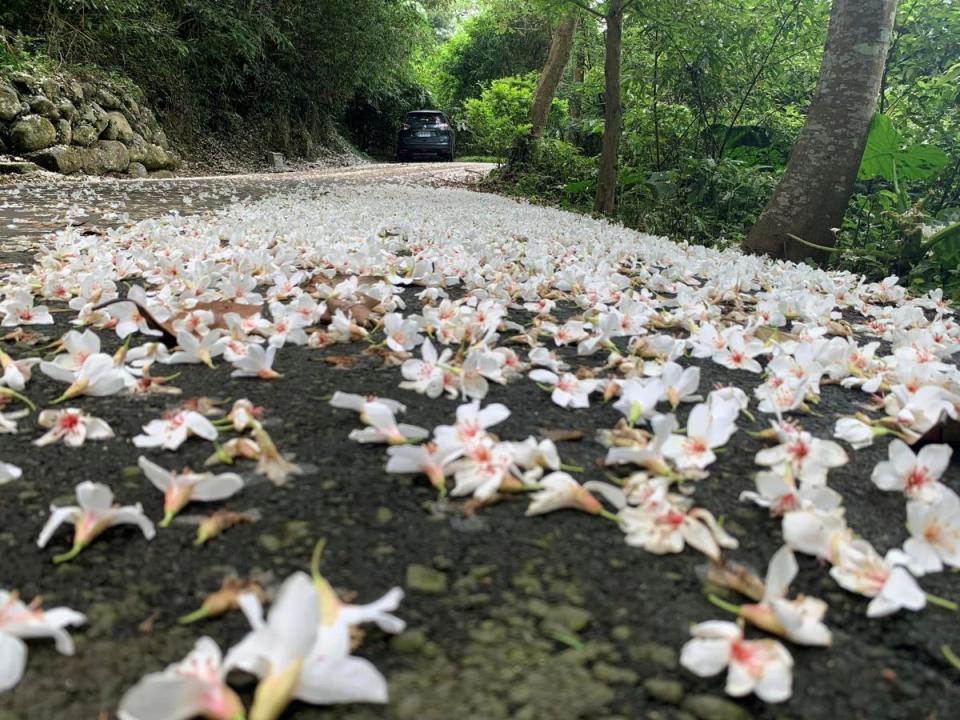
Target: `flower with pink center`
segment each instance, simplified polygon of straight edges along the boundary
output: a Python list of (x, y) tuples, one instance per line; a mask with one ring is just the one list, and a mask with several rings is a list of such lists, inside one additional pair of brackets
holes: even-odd
[(829, 572), (832, 578), (846, 590), (872, 598), (867, 610), (867, 616), (873, 618), (886, 616), (902, 609), (917, 611), (924, 608), (927, 600), (926, 595), (906, 568), (894, 564), (893, 560), (899, 560), (898, 551), (892, 551), (885, 559), (864, 539), (855, 539), (841, 544), (837, 549), (834, 565)]
[(810, 378), (799, 380), (792, 375), (786, 376), (772, 376), (762, 385), (756, 388), (754, 393), (760, 400), (758, 408), (761, 412), (779, 415), (798, 410), (804, 404), (808, 390)]
[(397, 423), (393, 412), (390, 407), (378, 401), (364, 403), (361, 416), (368, 425), (368, 427), (351, 431), (348, 438), (361, 443), (384, 443), (392, 445), (400, 445), (422, 440), (429, 436), (429, 432), (424, 428), (403, 423)]
[(496, 443), (486, 438), (481, 438), (464, 449), (463, 456), (453, 464), (455, 485), (451, 493), (454, 497), (472, 494), (477, 498), (484, 499), (493, 496), (503, 483), (519, 477), (521, 473), (515, 464), (513, 454), (505, 443)]
[(461, 456), (462, 452), (460, 448), (454, 449), (444, 448), (433, 443), (428, 443), (420, 446), (402, 445), (388, 447), (387, 452), (389, 459), (386, 466), (386, 473), (397, 474), (416, 475), (421, 474), (425, 475), (436, 490), (442, 495), (446, 494), (445, 478), (453, 472), (452, 463)]
[(22, 325), (53, 324), (54, 320), (46, 306), (35, 306), (33, 296), (28, 290), (19, 290), (8, 296), (6, 301), (0, 305), (0, 312), (4, 312), (4, 317), (0, 325), (7, 327), (13, 327)]
[(755, 459), (756, 464), (770, 466), (775, 470), (788, 469), (793, 476), (809, 487), (826, 485), (828, 470), (845, 465), (849, 460), (845, 451), (835, 442), (816, 439), (808, 432), (798, 431), (787, 436), (781, 444), (758, 452)]
[(402, 389), (408, 389), (426, 395), (431, 398), (437, 398), (444, 392), (446, 372), (445, 368), (453, 354), (452, 350), (447, 348), (438, 356), (436, 349), (429, 339), (425, 339), (421, 348), (422, 359), (411, 358), (405, 361), (401, 367), (401, 372), (405, 380), (399, 384)]
[(828, 510), (841, 506), (842, 498), (839, 493), (825, 486), (807, 486), (797, 489), (793, 474), (782, 467), (779, 471), (763, 471), (756, 474), (755, 479), (756, 491), (743, 491), (738, 498), (742, 501), (749, 501), (759, 506), (768, 508), (771, 517), (780, 517), (786, 514), (804, 509), (813, 509)]
[(164, 517), (159, 527), (168, 527), (176, 514), (188, 503), (193, 501), (206, 502), (225, 500), (240, 492), (244, 486), (243, 478), (234, 473), (225, 473), (217, 475), (210, 473), (195, 473), (186, 468), (178, 473), (169, 471), (155, 464), (142, 455), (138, 459), (138, 465), (152, 484), (164, 494)]
[[(710, 512), (701, 508), (690, 508), (691, 502), (686, 498), (669, 493), (669, 483), (652, 481), (640, 490), (631, 487), (630, 501), (640, 500), (640, 504), (636, 506), (627, 505), (626, 497), (620, 498), (605, 492), (606, 498), (618, 506), (620, 523), (628, 545), (640, 547), (653, 554), (681, 553), (687, 543), (713, 560), (720, 560), (721, 548), (736, 549), (739, 542), (723, 530)], [(594, 488), (597, 484), (591, 483), (589, 487)]]
[(50, 429), (33, 443), (37, 446), (44, 446), (55, 443), (60, 442), (69, 447), (79, 447), (87, 440), (104, 440), (114, 437), (114, 433), (108, 424), (101, 419), (88, 415), (79, 409), (69, 408), (61, 411), (51, 410), (44, 410), (39, 415), (37, 421), (39, 426)]
[(916, 455), (905, 442), (894, 438), (888, 448), (889, 460), (881, 462), (874, 468), (871, 478), (874, 484), (882, 490), (903, 492), (909, 499), (933, 502), (948, 489), (939, 480), (946, 470), (952, 455), (952, 449), (949, 445), (941, 444), (926, 445)]
[(147, 540), (151, 540), (155, 534), (153, 523), (143, 514), (142, 507), (138, 504), (130, 506), (115, 506), (113, 502), (113, 493), (106, 485), (85, 481), (76, 486), (77, 506), (51, 507), (51, 515), (41, 532), (37, 542), (38, 547), (44, 548), (58, 528), (65, 523), (72, 523), (75, 527), (73, 548), (69, 552), (54, 558), (55, 564), (74, 558), (101, 533), (112, 526), (120, 524), (133, 524), (138, 526)]
[(736, 415), (731, 412), (713, 412), (710, 405), (702, 403), (695, 406), (688, 417), (686, 436), (672, 434), (663, 445), (663, 455), (673, 461), (678, 469), (703, 469), (714, 462), (716, 458), (713, 449), (725, 445), (737, 428), (735, 424)]
[(526, 516), (543, 514), (562, 509), (571, 508), (580, 510), (589, 514), (598, 515), (603, 513), (604, 509), (599, 501), (590, 491), (565, 472), (553, 472), (542, 478), (539, 483), (542, 489), (534, 493), (530, 498), (531, 502), (526, 511)]
[(276, 345), (271, 345), (267, 349), (255, 344), (248, 344), (245, 355), (232, 361), (233, 365), (236, 369), (231, 373), (231, 377), (244, 378), (248, 377), (268, 380), (280, 378), (281, 374), (272, 368), (277, 349)]
[(56, 607), (45, 611), (39, 607), (39, 597), (27, 606), (15, 592), (0, 590), (0, 694), (16, 686), (22, 678), (26, 666), (27, 648), (24, 639), (50, 638), (54, 640), (57, 652), (69, 656), (74, 655), (74, 642), (65, 628), (86, 623), (86, 617), (80, 613), (65, 607)]
[(54, 357), (52, 362), (68, 370), (78, 370), (89, 356), (100, 353), (101, 345), (99, 337), (88, 328), (82, 333), (71, 330), (62, 338), (62, 346), (65, 352)]
[(487, 429), (504, 421), (510, 416), (510, 411), (505, 405), (498, 403), (493, 403), (481, 409), (479, 399), (472, 402), (460, 405), (456, 410), (456, 424), (438, 426), (434, 432), (437, 443), (445, 447), (463, 447), (485, 436)]
[(792, 676), (793, 658), (782, 644), (774, 640), (745, 640), (741, 626), (725, 621), (709, 621), (695, 625), (691, 629), (692, 639), (685, 644), (681, 652), (680, 664), (699, 677), (711, 677), (727, 669), (726, 694), (735, 697), (743, 697), (752, 693), (765, 702), (777, 703), (786, 701), (792, 693)]
[(565, 408), (589, 408), (589, 395), (595, 391), (599, 385), (599, 381), (591, 379), (581, 380), (571, 373), (565, 373), (561, 375), (542, 369), (535, 369), (529, 373), (528, 377), (544, 387), (544, 389), (551, 390), (551, 398), (554, 403)]
[(413, 349), (425, 339), (419, 333), (419, 326), (416, 320), (409, 318), (405, 319), (398, 313), (388, 313), (383, 320), (383, 326), (386, 337), (385, 342), (390, 349), (396, 352), (404, 352)]
[(207, 720), (242, 720), (245, 716), (245, 710), (238, 696), (226, 684), (221, 652), (219, 646), (210, 637), (202, 637), (196, 643), (193, 650), (183, 661), (168, 666), (164, 671), (148, 674), (123, 695), (117, 712), (119, 720), (169, 720), (173, 718), (203, 717)]
[(138, 435), (133, 438), (133, 444), (139, 448), (160, 448), (168, 450), (176, 450), (192, 435), (213, 442), (218, 438), (219, 433), (211, 421), (198, 412), (190, 410), (178, 410), (160, 419), (154, 420), (143, 426), (143, 434)]
[(730, 336), (724, 348), (714, 353), (712, 358), (714, 362), (730, 369), (743, 370), (754, 373), (762, 373), (762, 367), (754, 358), (764, 352), (763, 342), (755, 340), (747, 341), (742, 334), (738, 332)]
[(908, 566), (915, 575), (940, 572), (947, 566), (956, 568), (960, 567), (960, 497), (948, 489), (933, 502), (910, 501), (907, 505), (907, 527), (911, 536), (904, 544), (903, 549), (910, 561)]

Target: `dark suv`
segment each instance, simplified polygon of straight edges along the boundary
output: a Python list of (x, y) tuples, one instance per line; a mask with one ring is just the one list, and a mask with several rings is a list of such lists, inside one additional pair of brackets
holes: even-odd
[(455, 138), (454, 133), (446, 117), (441, 112), (433, 110), (421, 110), (408, 113), (398, 133), (397, 150), (397, 158), (400, 162), (409, 160), (418, 155), (429, 155), (438, 156), (451, 162), (455, 155)]

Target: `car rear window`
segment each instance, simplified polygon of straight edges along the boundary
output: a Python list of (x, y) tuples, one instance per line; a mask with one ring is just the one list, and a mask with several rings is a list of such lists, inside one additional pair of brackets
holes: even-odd
[(411, 125), (416, 126), (436, 125), (444, 123), (445, 121), (442, 115), (436, 114), (411, 114), (407, 116), (407, 120)]

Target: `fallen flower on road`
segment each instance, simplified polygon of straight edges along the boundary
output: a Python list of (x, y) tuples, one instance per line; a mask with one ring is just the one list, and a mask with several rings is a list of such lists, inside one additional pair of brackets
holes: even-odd
[(765, 702), (778, 703), (786, 701), (792, 695), (792, 678), (793, 658), (782, 644), (774, 640), (745, 640), (741, 627), (734, 623), (723, 621), (707, 621), (693, 626), (690, 631), (693, 638), (684, 645), (681, 652), (680, 662), (683, 667), (701, 677), (711, 677), (727, 669), (726, 693), (734, 697), (743, 697), (752, 693)]
[(141, 455), (138, 459), (138, 465), (152, 484), (164, 493), (164, 517), (159, 526), (168, 527), (176, 514), (189, 502), (210, 502), (228, 499), (244, 488), (244, 480), (236, 473), (225, 473), (217, 475), (210, 473), (195, 473), (187, 469), (180, 473), (171, 472), (157, 465)]
[(343, 633), (332, 633), (322, 623), (320, 596), (314, 583), (308, 575), (299, 571), (286, 579), (281, 587), (265, 621), (261, 604), (255, 595), (242, 595), (241, 606), (253, 630), (228, 652), (224, 665), (227, 671), (236, 668), (257, 676), (259, 680), (250, 714), (252, 720), (276, 720), (295, 698), (310, 704), (330, 704), (356, 702), (386, 703), (388, 698), (387, 684), (384, 678), (369, 661), (350, 656), (350, 647), (342, 643)]
[(362, 443), (386, 443), (392, 445), (400, 445), (425, 439), (429, 435), (429, 431), (421, 427), (403, 423), (397, 423), (393, 413), (388, 406), (378, 401), (364, 403), (362, 414), (369, 426), (362, 429), (355, 429), (349, 433), (349, 439)]
[(148, 674), (124, 694), (117, 711), (119, 720), (169, 720), (173, 718), (190, 718), (200, 716), (208, 720), (240, 720), (245, 717), (245, 710), (239, 696), (225, 684), (226, 671), (222, 664), (221, 650), (213, 639), (201, 636), (190, 653), (183, 661), (168, 666), (164, 671)]
[(133, 384), (134, 379), (124, 368), (115, 366), (114, 358), (106, 354), (98, 353), (87, 357), (77, 370), (71, 370), (52, 362), (42, 362), (39, 367), (43, 373), (58, 381), (70, 383), (68, 389), (53, 403), (58, 403), (83, 395), (98, 397), (116, 394)]
[(154, 525), (144, 514), (140, 504), (128, 506), (117, 506), (113, 504), (113, 492), (105, 485), (88, 481), (84, 481), (76, 486), (76, 495), (79, 506), (51, 507), (51, 515), (41, 532), (36, 545), (41, 548), (45, 547), (58, 528), (65, 522), (75, 525), (74, 542), (72, 549), (67, 553), (54, 557), (53, 562), (60, 563), (73, 559), (98, 536), (107, 529), (115, 525), (124, 524), (133, 524), (138, 526), (147, 540), (151, 540), (155, 535)]
[(888, 450), (890, 460), (879, 463), (874, 469), (871, 478), (874, 484), (882, 490), (902, 492), (911, 499), (932, 502), (949, 490), (946, 486), (939, 482), (949, 463), (952, 453), (951, 447), (947, 445), (926, 445), (916, 455), (905, 442), (895, 438), (890, 444)]
[(219, 433), (211, 421), (196, 411), (186, 410), (178, 410), (163, 418), (151, 421), (143, 427), (143, 434), (138, 435), (133, 438), (133, 444), (139, 448), (161, 448), (167, 450), (176, 450), (192, 435), (212, 442), (218, 439)]
[(74, 654), (74, 642), (65, 628), (86, 623), (85, 615), (65, 607), (56, 607), (45, 611), (39, 607), (39, 598), (29, 605), (21, 601), (17, 593), (0, 590), (0, 693), (10, 690), (18, 684), (22, 677), (26, 666), (27, 648), (24, 639), (50, 638), (54, 640), (56, 649), (60, 654), (69, 656)]
[(86, 440), (104, 440), (114, 437), (114, 432), (106, 422), (101, 419), (88, 415), (79, 409), (68, 408), (60, 411), (52, 410), (45, 410), (40, 413), (37, 419), (37, 424), (44, 428), (49, 428), (48, 432), (33, 442), (35, 446), (42, 446), (60, 442), (69, 447), (81, 447)]
[(22, 475), (22, 469), (12, 464), (4, 462), (0, 462), (0, 485), (19, 479)]

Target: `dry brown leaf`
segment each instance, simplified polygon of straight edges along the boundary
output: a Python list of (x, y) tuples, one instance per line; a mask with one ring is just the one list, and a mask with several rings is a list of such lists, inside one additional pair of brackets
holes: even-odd
[(182, 617), (178, 620), (178, 624), (188, 624), (203, 619), (216, 617), (235, 610), (239, 609), (239, 597), (245, 593), (253, 593), (264, 603), (267, 598), (266, 593), (258, 583), (250, 579), (241, 579), (235, 576), (226, 576), (222, 582), (220, 589), (208, 595), (204, 600), (199, 610)]
[(359, 356), (335, 355), (329, 355), (321, 358), (321, 361), (332, 366), (337, 369), (348, 370), (356, 367), (359, 361)]
[(223, 533), (228, 529), (238, 525), (255, 523), (259, 518), (256, 514), (231, 511), (227, 510), (220, 510), (205, 518), (199, 525), (194, 545), (201, 545)]
[(720, 561), (711, 561), (707, 570), (705, 580), (716, 585), (734, 590), (744, 596), (758, 602), (763, 599), (765, 588), (765, 583), (758, 575), (743, 565), (730, 560), (724, 559)]
[(50, 338), (36, 332), (22, 328), (17, 329), (3, 336), (2, 339), (4, 342), (20, 344), (28, 346), (35, 346), (42, 342), (49, 341)]
[(828, 334), (845, 337), (853, 337), (854, 334), (852, 328), (849, 323), (841, 320), (831, 320), (826, 323)]
[(792, 340), (795, 341), (799, 338), (795, 335), (777, 328), (764, 326), (759, 326), (754, 332), (755, 337), (765, 342), (771, 340), (775, 340), (780, 342)]

